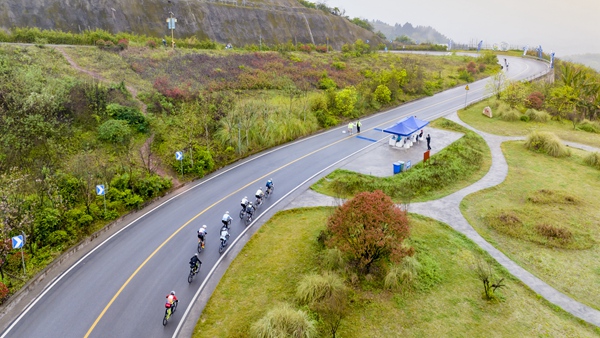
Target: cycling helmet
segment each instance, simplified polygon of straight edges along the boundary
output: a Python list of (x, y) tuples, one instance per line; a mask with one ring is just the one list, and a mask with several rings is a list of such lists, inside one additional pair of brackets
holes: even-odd
[(249, 204), (250, 205), (254, 204), (250, 201)]
[(195, 253), (195, 256), (198, 257), (198, 253)]
[(203, 225), (202, 228), (205, 229), (207, 228), (207, 225)]
[(171, 291), (170, 293), (171, 295), (175, 295), (175, 291)]
[(226, 211), (226, 214), (229, 214), (229, 211)]

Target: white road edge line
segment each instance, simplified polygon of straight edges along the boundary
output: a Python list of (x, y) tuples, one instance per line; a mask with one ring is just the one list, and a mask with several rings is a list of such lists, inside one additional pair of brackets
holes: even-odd
[(385, 138), (385, 137), (358, 150), (335, 162), (314, 174), (291, 190), (265, 210), (248, 226), (244, 230), (234, 241), (229, 247), (219, 258), (207, 275), (196, 293), (186, 309), (172, 337), (176, 337), (178, 334), (190, 310), (212, 275), (223, 259), (227, 254), (235, 245), (258, 220), (270, 210), (294, 192), (311, 180), (325, 171), (345, 160), (368, 148), (378, 144)]
[[(236, 168), (274, 152), (311, 139), (326, 133), (336, 132), (345, 128), (345, 126), (341, 126), (322, 133), (318, 133), (310, 136), (278, 147), (252, 158), (247, 160), (192, 186), (188, 189), (168, 199), (131, 222), (106, 239), (81, 258), (65, 271), (56, 277), (44, 288), (42, 293), (36, 297), (30, 302), (16, 319), (5, 329), (0, 338), (4, 338), (35, 305), (40, 300), (65, 276), (89, 256), (118, 234), (172, 200), (189, 192), (201, 185), (206, 183)], [(400, 108), (404, 108), (416, 104), (417, 100), (398, 107), (392, 108), (365, 118), (364, 120), (368, 120), (377, 116), (386, 114)]]

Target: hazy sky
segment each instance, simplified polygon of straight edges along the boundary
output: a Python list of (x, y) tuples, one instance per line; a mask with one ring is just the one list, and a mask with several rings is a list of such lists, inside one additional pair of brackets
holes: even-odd
[(414, 26), (430, 26), (457, 42), (467, 43), (480, 40), (490, 44), (506, 42), (512, 45), (542, 45), (544, 52), (555, 51), (558, 56), (586, 53), (600, 53), (600, 0), (427, 0), (325, 0), (330, 7), (344, 8), (349, 18), (359, 17), (371, 20), (377, 19), (392, 25), (399, 23), (403, 25), (408, 21)]

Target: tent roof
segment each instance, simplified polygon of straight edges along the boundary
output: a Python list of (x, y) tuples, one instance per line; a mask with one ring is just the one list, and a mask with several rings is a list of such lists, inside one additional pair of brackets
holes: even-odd
[(403, 136), (408, 136), (421, 129), (425, 126), (429, 124), (429, 121), (426, 121), (418, 119), (413, 116), (410, 116), (400, 121), (396, 124), (385, 129), (383, 129), (383, 132)]

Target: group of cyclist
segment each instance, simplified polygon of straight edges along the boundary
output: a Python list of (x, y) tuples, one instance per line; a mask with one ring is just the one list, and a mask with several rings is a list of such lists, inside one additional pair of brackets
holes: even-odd
[[(255, 194), (256, 200), (254, 204), (245, 196), (241, 201), (241, 206), (244, 213), (249, 215), (250, 219), (252, 217), (256, 209), (262, 202), (265, 197), (265, 194), (260, 186)], [(220, 231), (220, 239), (223, 245), (229, 238), (229, 227), (233, 219), (232, 218), (228, 211), (226, 211), (221, 220), (223, 224)], [(174, 312), (178, 300), (175, 295), (175, 291), (171, 291), (166, 297), (168, 301), (164, 304), (167, 311), (170, 309)], [(197, 233), (199, 244), (199, 251), (205, 247), (205, 240), (208, 233), (207, 230), (207, 225), (202, 225)], [(197, 274), (202, 263), (199, 258), (197, 252), (190, 259), (189, 263), (192, 270), (193, 274)], [(268, 179), (266, 183), (266, 190), (267, 194), (273, 193), (274, 184), (272, 179)]]

